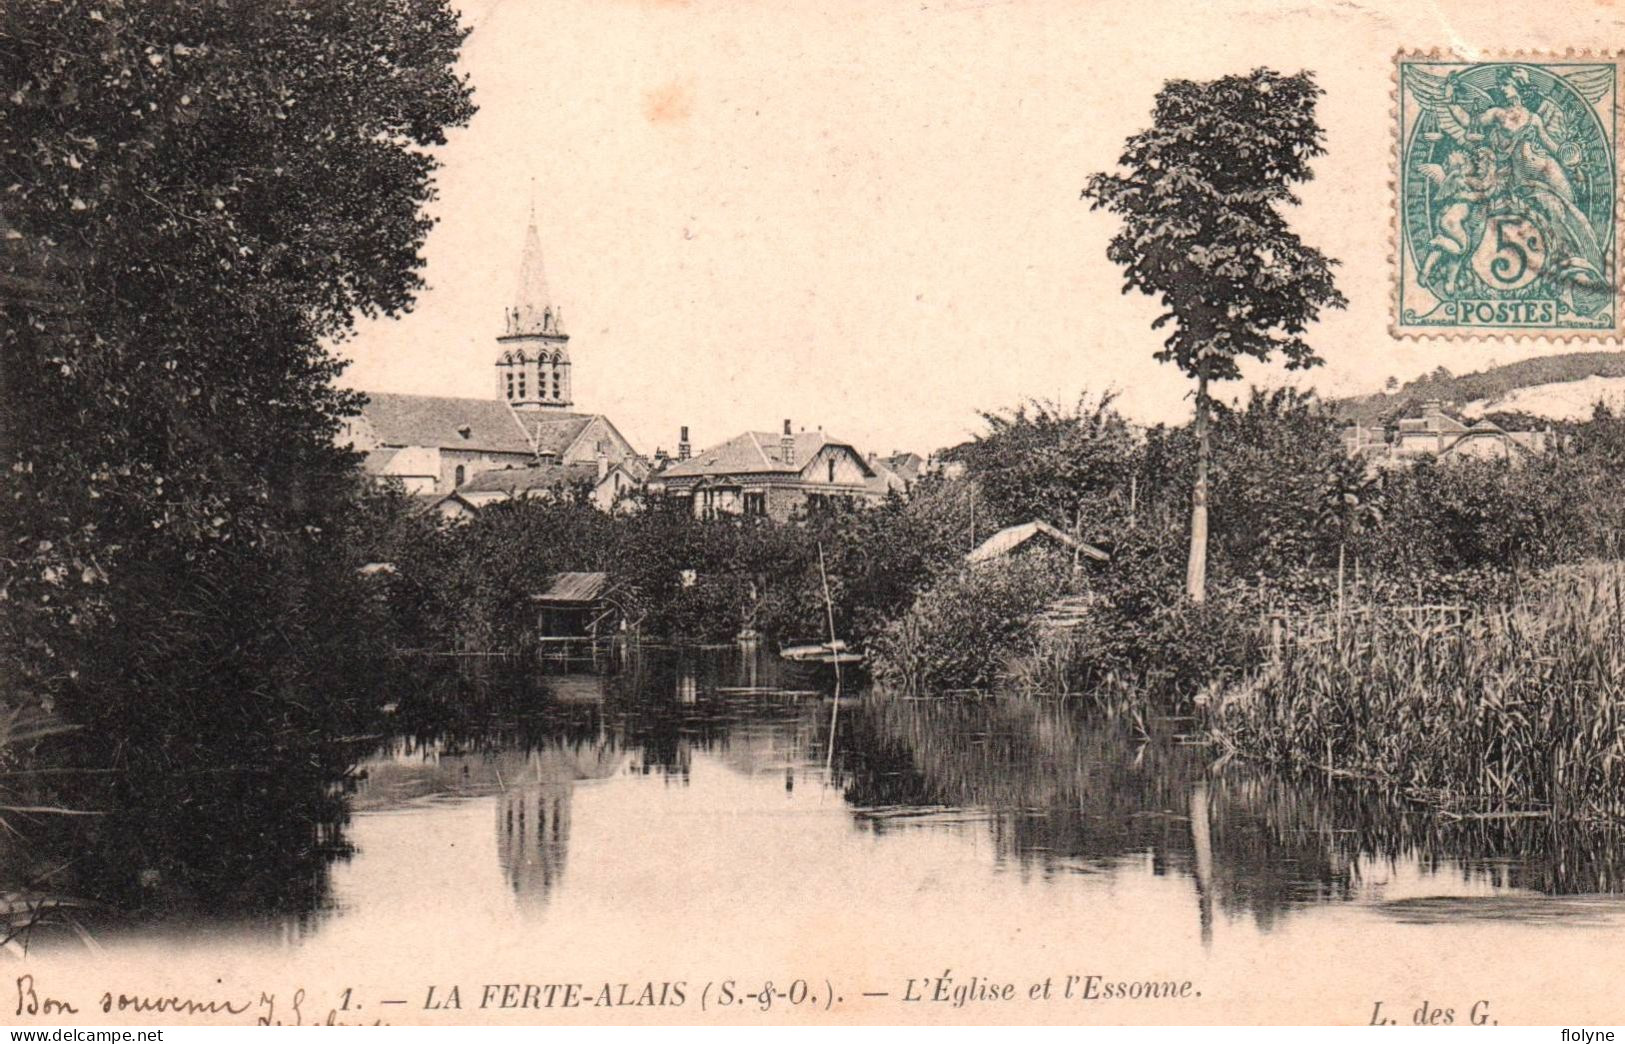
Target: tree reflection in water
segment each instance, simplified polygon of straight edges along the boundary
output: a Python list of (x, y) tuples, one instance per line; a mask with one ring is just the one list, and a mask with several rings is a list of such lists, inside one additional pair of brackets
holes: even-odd
[(1232, 913), (1248, 912), (1266, 929), (1294, 906), (1351, 898), (1370, 871), (1410, 863), (1423, 873), (1448, 872), (1495, 886), (1555, 895), (1621, 892), (1625, 841), (1619, 834), (1541, 820), (1444, 820), (1399, 797), (1352, 786), (1291, 783), (1242, 765), (1215, 766), (1208, 747), (1180, 742), (1172, 722), (1133, 723), (1089, 713), (1060, 702), (1016, 699), (914, 700), (871, 696), (849, 721), (850, 733), (840, 739), (842, 784), (859, 820), (877, 833), (929, 827), (980, 812), (999, 859), (1049, 874), (1102, 869), (1144, 859), (1159, 875), (1172, 869), (1190, 877), (1205, 929), (1210, 925), (1212, 904)]
[[(1383, 897), (1375, 884), (1396, 871), (1453, 875), (1488, 887), (1560, 895), (1625, 892), (1625, 848), (1617, 835), (1542, 821), (1445, 821), (1393, 796), (1355, 787), (1296, 784), (1238, 765), (1215, 767), (1208, 747), (1179, 741), (1189, 722), (1112, 720), (1054, 700), (908, 700), (870, 694), (841, 711), (830, 764), (830, 678), (809, 667), (739, 650), (620, 650), (573, 662), (423, 661), (350, 692), (349, 705), (394, 706), (393, 714), (336, 718), (325, 732), (238, 728), (184, 743), (171, 730), (100, 744), (84, 733), (55, 743), (49, 773), (22, 777), (9, 789), (15, 804), (56, 805), (107, 813), (96, 817), (7, 817), (26, 839), (0, 842), (0, 880), (14, 893), (69, 895), (93, 904), (76, 915), (98, 935), (166, 923), (180, 930), (254, 921), (283, 936), (308, 934), (330, 913), (330, 865), (351, 854), (345, 831), (352, 814), (493, 797), (493, 854), (516, 898), (534, 906), (550, 901), (567, 871), (573, 827), (582, 825), (578, 787), (633, 776), (688, 788), (699, 761), (738, 777), (771, 780), (775, 790), (824, 785), (840, 790), (855, 824), (879, 837), (910, 830), (986, 832), (997, 864), (1050, 877), (1124, 869), (1189, 879), (1194, 915), (1207, 934), (1217, 916), (1249, 916), (1265, 929), (1302, 906)], [(793, 819), (752, 819), (748, 829), (799, 829)], [(763, 792), (744, 787), (727, 800), (759, 801)]]
[[(25, 815), (7, 818), (15, 832), (0, 848), (0, 878), (9, 890), (72, 903), (72, 920), (98, 938), (136, 925), (262, 922), (299, 935), (312, 927), (308, 917), (326, 904), (329, 865), (352, 852), (345, 838), (352, 767), (360, 751), (349, 741), (302, 742), (283, 737), (241, 735), (238, 742), (200, 747), (171, 742), (152, 749), (134, 744), (109, 745), (80, 735), (56, 747), (24, 793), (24, 802), (96, 812), (94, 816)], [(57, 935), (71, 925), (67, 918), (49, 917), (39, 927)], [(25, 930), (26, 942), (46, 941)]]

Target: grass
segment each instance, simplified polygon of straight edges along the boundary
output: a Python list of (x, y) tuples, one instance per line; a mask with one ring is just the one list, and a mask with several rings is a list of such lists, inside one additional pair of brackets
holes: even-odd
[[(0, 840), (13, 849), (28, 845), (25, 836), (14, 824), (13, 819), (49, 815), (81, 816), (98, 814), (16, 797), (16, 782), (34, 777), (39, 770), (25, 767), (26, 755), (40, 740), (75, 730), (53, 714), (28, 702), (16, 707), (0, 706)], [(25, 956), (29, 941), (40, 932), (63, 927), (78, 937), (88, 948), (95, 949), (95, 943), (77, 916), (88, 904), (41, 888), (44, 880), (36, 879), (0, 892), (0, 951), (19, 958)]]
[(1422, 620), (1377, 611), (1350, 615), (1329, 639), (1283, 647), (1278, 657), (1220, 695), (1212, 709), (1212, 737), (1225, 752), (1307, 773), (1360, 778), (1392, 787), (1453, 815), (1478, 818), (1536, 816), (1615, 822), (1625, 821), (1625, 564), (1605, 563), (1557, 571), (1530, 582), (1510, 604), (1479, 612), (1466, 620)]

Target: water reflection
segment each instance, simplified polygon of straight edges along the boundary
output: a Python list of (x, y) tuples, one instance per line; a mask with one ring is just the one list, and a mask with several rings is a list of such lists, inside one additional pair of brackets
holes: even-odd
[(259, 926), (297, 937), (312, 927), (311, 915), (327, 903), (330, 865), (353, 854), (344, 832), (350, 815), (347, 799), (358, 752), (352, 742), (270, 742), (259, 736), (258, 743), (200, 748), (175, 745), (158, 751), (122, 750), (117, 768), (106, 769), (107, 749), (81, 740), (59, 747), (42, 772), (10, 790), (20, 804), (71, 809), (89, 814), (80, 816), (7, 814), (8, 837), (0, 845), (0, 890), (67, 904), (64, 910), (40, 923), (13, 917), (19, 943), (28, 944), (41, 928), (80, 938), (124, 931), (138, 924), (165, 926), (227, 923)]
[(1181, 739), (1187, 721), (1114, 721), (1083, 714), (1062, 704), (1011, 700), (957, 702), (870, 699), (854, 724), (855, 736), (842, 740), (848, 752), (847, 798), (874, 832), (922, 828), (983, 809), (998, 859), (1052, 873), (1097, 871), (1144, 860), (1153, 874), (1180, 873), (1190, 878), (1207, 924), (1212, 902), (1227, 912), (1248, 912), (1266, 928), (1293, 907), (1358, 898), (1377, 900), (1376, 884), (1403, 865), (1423, 875), (1550, 895), (1614, 893), (1625, 890), (1625, 841), (1618, 833), (1542, 820), (1466, 820), (1441, 817), (1396, 795), (1352, 787), (1290, 783), (1242, 765), (1215, 766), (1207, 748)]
[(1288, 907), (1309, 900), (1347, 897), (1350, 884), (1346, 870), (1316, 837), (1277, 828), (1271, 789), (1213, 774), (1207, 748), (1176, 741), (1174, 723), (1142, 723), (1091, 718), (1055, 702), (990, 700), (969, 702), (870, 700), (855, 717), (846, 794), (860, 820), (877, 833), (934, 827), (945, 816), (962, 820), (970, 810), (983, 816), (999, 862), (1049, 874), (1143, 870), (1157, 876), (1176, 874), (1191, 881), (1191, 909), (1205, 938), (1210, 932), (1215, 902), (1225, 910), (1249, 912), (1266, 925)]
[(516, 895), (540, 901), (547, 897), (564, 872), (569, 841), (572, 783), (522, 785), (504, 792), (497, 808), (499, 859)]
[[(833, 709), (829, 668), (789, 664), (753, 650), (616, 649), (586, 659), (528, 663), (427, 661), (382, 682), (375, 702), (395, 709), (367, 730), (324, 739), (242, 735), (227, 746), (112, 751), (84, 742), (62, 748), (60, 768), (95, 770), (33, 777), (19, 802), (105, 811), (95, 818), (38, 817), (16, 822), (27, 838), (0, 843), (0, 873), (11, 888), (84, 897), (84, 918), (98, 938), (165, 931), (201, 937), (223, 926), (297, 943), (369, 906), (402, 903), (401, 889), (421, 885), (410, 862), (440, 860), (420, 843), (394, 848), (362, 825), (408, 816), (407, 838), (433, 838), (467, 809), (479, 813), (478, 859), (491, 869), (513, 911), (535, 919), (581, 898), (610, 854), (638, 859), (649, 832), (726, 856), (729, 889), (782, 889), (784, 868), (752, 847), (762, 837), (789, 845), (817, 834), (796, 871), (816, 876), (883, 874), (889, 851), (928, 837), (938, 879), (981, 875), (1083, 891), (1099, 881), (1160, 881), (1156, 903), (1184, 894), (1182, 919), (1195, 940), (1211, 942), (1217, 925), (1240, 917), (1266, 933), (1303, 912), (1354, 904), (1394, 923), (1431, 924), (1476, 919), (1574, 925), (1618, 916), (1618, 902), (1594, 897), (1625, 890), (1620, 837), (1538, 821), (1444, 821), (1392, 795), (1291, 783), (1236, 765), (1215, 767), (1209, 748), (1188, 741), (1191, 721), (1108, 719), (1062, 703), (1024, 700), (918, 701), (870, 695)], [(670, 882), (683, 895), (713, 886), (709, 879)], [(335, 899), (334, 868), (343, 866), (344, 896)], [(702, 857), (688, 873), (721, 874)], [(473, 880), (421, 887), (479, 889)]]

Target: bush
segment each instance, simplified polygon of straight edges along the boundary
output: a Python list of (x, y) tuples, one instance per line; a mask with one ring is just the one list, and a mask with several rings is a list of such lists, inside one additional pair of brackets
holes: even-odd
[(1071, 566), (1070, 556), (1040, 552), (1028, 556), (971, 567), (949, 575), (927, 590), (901, 617), (883, 630), (871, 645), (871, 663), (876, 680), (909, 692), (937, 692), (954, 689), (992, 687), (1002, 679), (1009, 663), (1034, 649), (1031, 621), (1045, 605), (1068, 589)]

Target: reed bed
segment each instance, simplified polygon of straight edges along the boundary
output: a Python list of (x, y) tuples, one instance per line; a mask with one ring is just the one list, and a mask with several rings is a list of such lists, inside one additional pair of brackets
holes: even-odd
[(1284, 643), (1266, 665), (1224, 692), (1212, 708), (1212, 739), (1229, 753), (1303, 772), (1364, 779), (1391, 786), (1456, 816), (1486, 818), (1551, 817), (1625, 822), (1625, 564), (1606, 563), (1554, 572), (1527, 583), (1511, 603), (1480, 610), (1465, 618), (1427, 618), (1375, 610), (1345, 616), (1331, 635), (1310, 641)]

